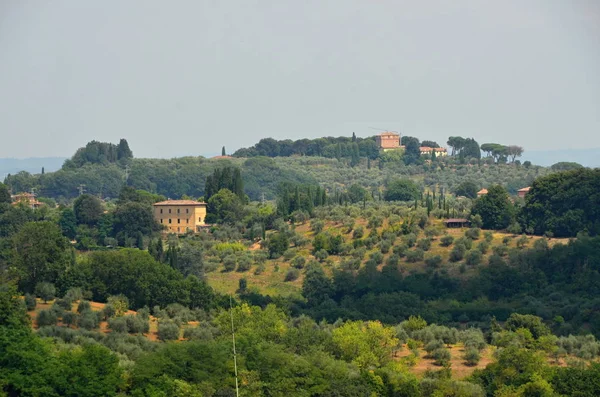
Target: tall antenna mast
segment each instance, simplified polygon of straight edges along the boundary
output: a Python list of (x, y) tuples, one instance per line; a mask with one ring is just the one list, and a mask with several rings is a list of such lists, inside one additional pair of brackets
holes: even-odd
[(232, 303), (232, 298), (230, 294), (230, 313), (231, 323), (232, 333), (233, 349), (234, 367), (235, 379), (236, 393), (236, 397), (239, 397), (238, 378), (237, 367), (236, 348), (235, 339), (234, 324), (233, 320)]

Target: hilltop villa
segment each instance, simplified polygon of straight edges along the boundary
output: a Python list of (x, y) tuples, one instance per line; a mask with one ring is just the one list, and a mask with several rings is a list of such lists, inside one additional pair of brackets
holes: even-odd
[(517, 192), (518, 197), (522, 198), (526, 198), (525, 197), (531, 188), (532, 187), (524, 187), (526, 188), (519, 189)]
[(158, 202), (153, 205), (154, 211), (153, 211), (155, 220), (166, 228), (165, 232), (180, 234), (190, 231), (198, 232), (206, 226), (205, 221), (207, 211), (206, 208), (206, 203), (189, 200), (168, 200), (166, 201)]
[(399, 149), (400, 147), (400, 134), (393, 132), (386, 131), (376, 136), (376, 141), (377, 145), (381, 150), (385, 151)]
[(423, 146), (425, 147), (420, 147), (421, 156), (422, 155), (427, 155), (431, 156), (431, 152), (435, 151), (437, 157), (438, 156), (447, 156), (447, 149), (445, 148), (435, 148), (429, 147)]

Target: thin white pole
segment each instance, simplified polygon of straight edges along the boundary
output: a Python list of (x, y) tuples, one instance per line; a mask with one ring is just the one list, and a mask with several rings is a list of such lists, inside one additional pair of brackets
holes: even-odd
[(230, 315), (231, 321), (232, 335), (233, 347), (234, 369), (235, 377), (236, 393), (236, 397), (239, 397), (238, 379), (237, 366), (236, 350), (235, 339), (234, 324), (233, 320), (232, 303), (232, 298), (230, 294)]

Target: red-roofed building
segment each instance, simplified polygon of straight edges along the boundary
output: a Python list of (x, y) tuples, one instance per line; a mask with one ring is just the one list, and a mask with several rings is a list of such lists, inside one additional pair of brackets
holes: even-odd
[(376, 142), (379, 148), (384, 151), (389, 150), (394, 150), (400, 148), (400, 134), (393, 132), (386, 131), (376, 136)]
[(477, 196), (478, 198), (484, 195), (487, 195), (488, 194), (488, 190), (484, 188), (482, 189), (478, 192), (477, 191)]
[(530, 191), (531, 187), (524, 187), (526, 188), (519, 189), (517, 192), (518, 197), (522, 198), (526, 198), (525, 197), (529, 191)]
[(39, 208), (43, 203), (40, 202), (36, 199), (34, 194), (30, 193), (19, 193), (21, 194), (11, 195), (12, 205), (16, 205), (20, 203), (22, 203), (33, 208)]
[(167, 233), (181, 234), (190, 231), (198, 232), (206, 226), (205, 222), (206, 214), (206, 203), (192, 200), (165, 200), (167, 201), (158, 202), (153, 205), (154, 211), (154, 217), (156, 221), (165, 227)]

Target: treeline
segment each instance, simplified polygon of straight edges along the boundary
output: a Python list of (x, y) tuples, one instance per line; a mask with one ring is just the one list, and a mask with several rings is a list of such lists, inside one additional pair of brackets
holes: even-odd
[(133, 153), (129, 147), (128, 143), (125, 139), (121, 139), (118, 145), (103, 142), (93, 141), (89, 142), (85, 147), (78, 149), (71, 159), (65, 161), (63, 168), (66, 169), (80, 167), (86, 164), (100, 164), (104, 165), (118, 162), (123, 163), (133, 158)]
[(314, 139), (286, 140), (276, 140), (272, 138), (266, 138), (262, 139), (256, 144), (249, 148), (243, 148), (236, 151), (232, 156), (239, 157), (255, 157), (259, 156), (274, 157), (307, 156), (315, 156), (342, 159), (340, 158), (349, 158), (354, 159), (358, 157), (376, 159), (379, 155), (379, 150), (375, 141), (375, 137), (362, 138), (356, 137), (353, 133), (353, 137), (327, 137)]

